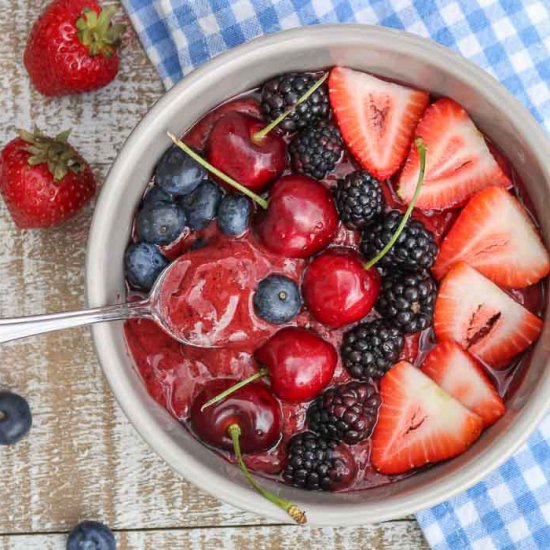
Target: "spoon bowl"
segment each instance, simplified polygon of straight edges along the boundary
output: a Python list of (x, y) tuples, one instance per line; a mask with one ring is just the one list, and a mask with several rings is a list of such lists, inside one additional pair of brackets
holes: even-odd
[(39, 334), (102, 322), (141, 318), (152, 319), (170, 336), (183, 344), (202, 348), (233, 347), (246, 346), (255, 340), (259, 334), (268, 335), (273, 331), (273, 326), (260, 320), (253, 311), (252, 296), (258, 283), (270, 268), (270, 264), (262, 261), (256, 249), (244, 242), (234, 241), (224, 247), (212, 251), (204, 249), (191, 250), (170, 264), (159, 276), (146, 299), (84, 310), (0, 320), (0, 343)]
[(205, 339), (188, 340), (183, 337), (181, 331), (163, 316), (163, 311), (159, 306), (163, 292), (163, 287), (166, 280), (171, 280), (170, 273), (178, 269), (178, 262), (173, 262), (159, 276), (148, 297), (142, 300), (132, 301), (121, 304), (110, 305), (81, 310), (14, 318), (0, 319), (0, 343), (3, 343), (35, 335), (102, 322), (116, 321), (143, 318), (153, 319), (167, 334), (184, 344), (205, 347), (210, 347)]

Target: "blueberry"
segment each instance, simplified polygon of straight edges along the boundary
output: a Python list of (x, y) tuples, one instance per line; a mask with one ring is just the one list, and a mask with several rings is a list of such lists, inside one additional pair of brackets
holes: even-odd
[(200, 184), (195, 191), (180, 200), (180, 204), (184, 211), (190, 228), (196, 230), (204, 228), (208, 223), (216, 217), (217, 212), (222, 196), (222, 191), (218, 185), (208, 180)]
[(143, 208), (159, 204), (173, 203), (172, 197), (166, 192), (158, 186), (152, 186), (147, 192), (142, 201), (142, 206)]
[(22, 397), (16, 394), (3, 390), (0, 394), (0, 445), (11, 445), (17, 443), (27, 434), (31, 427), (32, 423), (32, 415), (27, 401)]
[(218, 211), (218, 223), (222, 232), (228, 235), (236, 236), (241, 235), (247, 230), (251, 211), (251, 202), (245, 197), (241, 195), (226, 195), (221, 202)]
[(153, 244), (166, 245), (174, 241), (182, 232), (186, 224), (186, 218), (184, 213), (180, 207), (173, 203), (156, 203), (144, 208), (138, 213), (136, 223), (138, 237), (142, 241)]
[(290, 321), (301, 309), (302, 303), (298, 285), (292, 280), (282, 275), (275, 274), (271, 274), (259, 283), (253, 298), (254, 310), (258, 316), (267, 321), (276, 324), (281, 324)]
[(94, 521), (83, 521), (73, 528), (68, 537), (66, 550), (116, 550), (116, 540), (111, 530), (104, 524)]
[(129, 245), (126, 251), (124, 260), (125, 264), (126, 276), (133, 287), (139, 288), (147, 291), (151, 289), (159, 275), (167, 266), (169, 262), (161, 253), (155, 245), (144, 243), (138, 243)]
[(156, 183), (165, 191), (177, 195), (187, 195), (196, 189), (202, 180), (207, 176), (207, 170), (175, 145), (167, 149), (156, 166), (155, 173)]

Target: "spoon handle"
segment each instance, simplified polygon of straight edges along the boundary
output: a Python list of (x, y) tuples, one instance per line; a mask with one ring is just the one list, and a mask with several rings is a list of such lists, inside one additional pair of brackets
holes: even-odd
[(145, 300), (122, 304), (105, 306), (85, 310), (23, 317), (17, 318), (0, 319), (0, 343), (6, 342), (29, 336), (106, 321), (124, 320), (134, 318), (143, 318), (152, 317), (151, 306), (149, 300)]

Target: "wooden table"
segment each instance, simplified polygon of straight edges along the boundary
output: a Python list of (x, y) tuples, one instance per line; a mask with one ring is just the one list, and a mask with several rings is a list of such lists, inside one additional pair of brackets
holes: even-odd
[[(143, 442), (117, 406), (95, 358), (88, 329), (80, 329), (16, 342), (0, 347), (0, 387), (15, 390), (28, 398), (35, 418), (31, 434), (17, 446), (0, 448), (0, 549), (48, 550), (65, 548), (66, 532), (81, 519), (99, 519), (114, 528), (121, 549), (256, 548), (377, 548), (406, 549), (427, 547), (413, 517), (359, 528), (314, 528), (275, 524), (222, 503), (180, 479)], [(2, 144), (13, 138), (15, 128), (31, 128), (35, 123), (52, 134), (72, 126), (72, 142), (92, 164), (98, 178), (102, 179), (132, 128), (163, 93), (161, 82), (132, 31), (126, 35), (121, 70), (115, 82), (97, 93), (46, 100), (31, 88), (22, 60), (28, 27), (48, 0), (4, 0), (0, 15), (0, 132)], [(2, 203), (0, 214), (0, 310), (2, 318), (83, 307), (85, 248), (92, 207), (62, 228), (45, 231), (23, 231), (16, 229)]]

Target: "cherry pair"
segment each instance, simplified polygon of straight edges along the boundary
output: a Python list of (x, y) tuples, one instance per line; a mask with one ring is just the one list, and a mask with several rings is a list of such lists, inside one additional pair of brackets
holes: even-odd
[[(266, 490), (250, 474), (243, 460), (242, 453), (256, 453), (270, 449), (280, 442), (282, 435), (282, 417), (281, 406), (275, 395), (288, 402), (307, 402), (314, 398), (325, 388), (332, 378), (337, 362), (337, 354), (333, 346), (312, 332), (305, 329), (288, 327), (279, 331), (256, 352), (256, 358), (264, 367), (258, 373), (238, 383), (231, 379), (215, 379), (207, 383), (192, 405), (190, 413), (191, 428), (201, 440), (217, 448), (234, 452), (240, 468), (250, 484), (263, 496), (284, 510), (298, 523), (306, 523), (306, 514), (290, 502)], [(350, 481), (353, 468), (345, 467), (338, 474), (338, 482), (344, 485)], [(271, 392), (268, 386), (255, 380), (266, 375), (270, 374)], [(349, 452), (343, 452), (345, 459), (341, 464), (347, 464), (350, 459)]]

